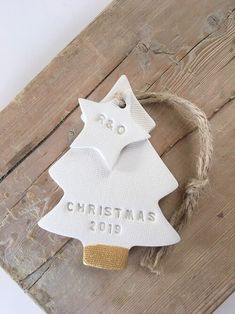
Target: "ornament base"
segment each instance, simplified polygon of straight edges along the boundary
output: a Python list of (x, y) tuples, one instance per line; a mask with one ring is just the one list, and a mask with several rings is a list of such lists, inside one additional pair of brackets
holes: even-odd
[(83, 252), (83, 261), (84, 265), (86, 265), (98, 268), (113, 270), (120, 270), (126, 268), (128, 259), (128, 256), (129, 250), (126, 248), (114, 246), (102, 245), (93, 245), (89, 246), (85, 246)]

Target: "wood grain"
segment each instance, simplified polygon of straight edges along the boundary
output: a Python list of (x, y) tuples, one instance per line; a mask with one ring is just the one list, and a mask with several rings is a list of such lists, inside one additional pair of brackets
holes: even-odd
[[(234, 191), (235, 177), (231, 170), (234, 163), (235, 46), (234, 1), (134, 1), (116, 1), (50, 63), (11, 103), (0, 115), (0, 133), (1, 155), (0, 164), (2, 179), (0, 186), (0, 263), (23, 288), (49, 313), (91, 313), (95, 312), (150, 313), (209, 313), (221, 303), (234, 289), (235, 254), (233, 229), (235, 221), (234, 209), (235, 199)], [(62, 190), (52, 181), (47, 172), (48, 167), (67, 150), (71, 142), (81, 130), (80, 110), (77, 106), (77, 97), (88, 97), (97, 100), (101, 99), (122, 73), (126, 73), (134, 88), (140, 90), (169, 90), (194, 102), (205, 111), (212, 124), (216, 148), (210, 186), (201, 201), (198, 213), (184, 232), (182, 241), (169, 256), (158, 277), (139, 267), (139, 259), (144, 249), (135, 248), (131, 251), (128, 268), (122, 272), (110, 272), (88, 268), (82, 265), (82, 247), (78, 241), (54, 235), (44, 231), (37, 226), (37, 221), (56, 204), (62, 195)], [(191, 125), (166, 105), (146, 108), (158, 125), (150, 140), (182, 186), (194, 170), (194, 159), (197, 152), (197, 134)], [(180, 201), (182, 188), (160, 202), (167, 217)]]

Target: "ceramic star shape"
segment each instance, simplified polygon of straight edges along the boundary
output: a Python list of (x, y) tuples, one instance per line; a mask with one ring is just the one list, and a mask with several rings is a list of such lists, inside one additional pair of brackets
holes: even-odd
[(122, 149), (129, 144), (132, 143), (148, 139), (150, 136), (146, 130), (133, 119), (131, 112), (131, 103), (129, 102), (127, 97), (125, 100), (126, 104), (125, 108), (120, 108), (118, 105), (117, 100), (114, 99), (99, 103), (89, 100), (83, 99), (79, 99), (80, 106), (82, 113), (82, 119), (85, 125), (81, 132), (71, 145), (71, 148), (91, 148), (96, 150), (101, 156), (109, 169), (111, 170), (117, 161)]

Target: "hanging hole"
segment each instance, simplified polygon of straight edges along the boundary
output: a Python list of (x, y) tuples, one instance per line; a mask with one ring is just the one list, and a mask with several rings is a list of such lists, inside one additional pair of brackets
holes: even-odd
[(118, 106), (122, 109), (124, 109), (126, 106), (126, 104), (124, 100), (123, 100), (119, 102)]
[(126, 107), (126, 103), (121, 92), (117, 92), (114, 94), (114, 98), (118, 106), (122, 109), (124, 109)]

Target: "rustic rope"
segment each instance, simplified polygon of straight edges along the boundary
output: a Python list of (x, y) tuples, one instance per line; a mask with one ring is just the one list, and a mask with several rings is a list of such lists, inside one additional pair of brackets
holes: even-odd
[[(199, 152), (196, 163), (196, 172), (195, 177), (190, 179), (186, 185), (182, 202), (178, 209), (174, 211), (174, 212), (170, 219), (171, 224), (179, 233), (181, 231), (191, 217), (197, 205), (201, 193), (208, 182), (208, 174), (211, 164), (213, 148), (212, 137), (208, 120), (205, 113), (195, 105), (189, 101), (185, 99), (169, 93), (163, 92), (153, 93), (155, 92), (144, 92), (137, 95), (137, 98), (143, 106), (159, 103), (165, 103), (170, 105), (180, 113), (188, 120), (191, 121), (198, 130), (199, 138)], [(161, 260), (169, 251), (171, 247), (166, 246), (158, 248), (152, 247), (147, 249), (141, 261), (141, 266), (146, 267), (153, 272), (157, 272)], [(123, 106), (123, 103), (120, 99), (120, 94), (117, 98), (119, 99), (121, 105)]]

